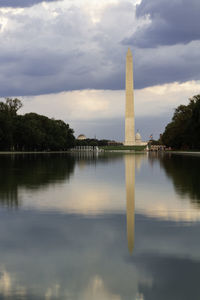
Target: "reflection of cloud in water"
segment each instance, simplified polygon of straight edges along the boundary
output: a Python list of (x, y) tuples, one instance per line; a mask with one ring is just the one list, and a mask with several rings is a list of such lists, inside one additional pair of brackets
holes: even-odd
[[(85, 290), (81, 291), (81, 296), (77, 299), (84, 300), (119, 300), (122, 298), (118, 295), (112, 294), (112, 292), (109, 292), (105, 286), (103, 279), (98, 275), (96, 275), (89, 281), (87, 286), (86, 286)], [(26, 288), (17, 285), (16, 280), (12, 279), (10, 274), (4, 270), (0, 270), (0, 295), (3, 295), (6, 299), (12, 297), (23, 298), (27, 299), (26, 294)], [(45, 300), (57, 299), (57, 298), (61, 299), (64, 295), (66, 297), (70, 295), (67, 289), (65, 290), (63, 296), (63, 287), (61, 288), (60, 284), (56, 283), (50, 287), (46, 289), (45, 296)]]
[(135, 166), (137, 171), (141, 171), (140, 170), (142, 166), (142, 162), (143, 164), (148, 158), (147, 154), (146, 153), (144, 154), (145, 153), (138, 154), (140, 153), (134, 155), (135, 159)]
[(100, 276), (96, 275), (95, 277), (91, 279), (88, 286), (81, 296), (80, 299), (81, 300), (94, 300), (92, 299), (99, 300), (119, 300), (122, 298), (118, 295), (115, 295), (109, 292), (106, 288), (103, 280)]
[[(87, 159), (80, 157), (76, 157), (77, 167), (75, 168), (75, 157), (63, 156), (48, 156), (44, 159), (39, 156), (16, 157), (13, 161), (7, 158), (4, 164), (2, 158), (1, 183), (0, 191), (1, 205), (14, 205), (15, 201), (10, 198), (13, 193), (17, 195), (16, 201), (20, 200), (20, 204), (22, 208), (39, 210), (43, 212), (50, 211), (88, 215), (102, 215), (106, 213), (126, 213), (126, 194), (124, 164), (124, 155), (100, 155), (99, 157), (93, 156)], [(181, 156), (178, 158), (164, 156), (160, 158), (154, 157), (150, 154), (149, 159), (147, 154), (126, 155), (130, 159), (134, 157), (135, 161), (136, 182), (135, 187), (136, 200), (135, 207), (136, 213), (140, 213), (146, 215), (167, 220), (184, 221), (193, 221), (200, 220), (199, 197), (200, 199), (199, 170), (200, 159), (196, 157), (186, 157)], [(74, 175), (69, 179), (70, 175), (74, 172)]]
[(77, 189), (77, 185), (72, 183), (70, 186), (64, 185), (59, 185), (59, 191), (54, 190), (54, 186), (44, 190), (41, 195), (41, 191), (34, 193), (34, 201), (31, 192), (28, 196), (27, 191), (20, 190), (20, 193), (23, 205), (23, 208), (36, 209), (43, 211), (53, 211), (63, 213), (73, 213), (87, 215), (95, 215), (109, 213), (117, 213), (125, 211), (125, 197), (123, 189), (118, 185), (115, 189), (107, 184), (93, 184), (89, 187), (80, 182)]
[[(1, 242), (5, 246), (3, 250), (0, 246), (0, 260), (6, 267), (7, 272), (18, 275), (11, 291), (14, 300), (15, 292), (19, 284), (26, 287), (27, 295), (25, 299), (45, 299), (73, 299), (82, 300), (84, 295), (84, 300), (94, 300), (93, 293), (96, 292), (98, 299), (105, 300), (109, 299), (118, 300), (120, 295), (121, 299), (125, 300), (129, 300), (128, 294), (135, 295), (137, 291), (138, 279), (134, 266), (131, 266), (127, 260), (128, 253), (127, 249), (125, 225), (125, 218), (118, 215), (110, 216), (103, 218), (80, 218), (73, 215), (66, 216), (55, 214), (40, 214), (21, 212), (20, 215), (14, 214), (7, 217), (0, 218), (0, 230)], [(7, 233), (2, 228), (2, 224), (6, 225)], [(15, 245), (13, 253), (13, 244)]]
[[(199, 171), (200, 158), (197, 157), (177, 155), (154, 155), (150, 153), (149, 161), (152, 165), (153, 168), (148, 168), (142, 172), (143, 178), (141, 178), (139, 183), (142, 188), (136, 187), (136, 193), (137, 197), (136, 206), (136, 211), (142, 214), (167, 220), (182, 221), (191, 222), (200, 220), (200, 210), (197, 204), (200, 199), (200, 187), (199, 182), (200, 178)], [(172, 188), (171, 179), (172, 181), (175, 189)]]
[[(179, 226), (175, 223), (156, 220), (142, 216), (136, 216), (136, 240), (134, 253), (131, 257), (127, 252), (126, 233), (126, 221), (125, 216), (114, 215), (103, 218), (79, 218), (70, 215), (66, 216), (54, 214), (47, 215), (22, 212), (18, 214), (3, 215), (0, 219), (0, 229), (1, 243), (5, 248), (0, 247), (0, 260), (4, 265), (9, 276), (11, 284), (7, 284), (10, 289), (10, 299), (14, 299), (21, 286), (25, 287), (26, 295), (23, 299), (43, 299), (47, 300), (64, 299), (91, 300), (95, 299), (104, 300), (116, 300), (121, 299), (126, 300), (135, 299), (160, 300), (162, 294), (166, 294), (166, 299), (196, 299), (194, 295), (199, 287), (199, 276), (200, 242), (198, 238), (200, 231), (199, 223), (192, 226)], [(188, 286), (191, 293), (193, 287), (195, 292), (191, 294), (191, 298), (182, 298), (181, 294), (184, 286)], [(176, 294), (174, 295), (173, 285), (176, 281)], [(10, 274), (18, 274), (14, 278)], [(0, 300), (3, 295), (0, 291)], [(13, 253), (13, 242), (15, 246)], [(24, 241), (27, 242), (24, 248)]]
[[(124, 165), (123, 156), (119, 155), (109, 158), (110, 157), (101, 157), (100, 160), (93, 160), (85, 161), (81, 159), (78, 163), (80, 168), (76, 168), (75, 175), (71, 180), (69, 185), (67, 182), (56, 185), (47, 186), (41, 190), (30, 191), (22, 188), (18, 191), (21, 199), (23, 208), (28, 208), (37, 209), (43, 211), (55, 211), (63, 213), (74, 213), (86, 215), (95, 215), (109, 213), (117, 213), (121, 212), (125, 213), (126, 209), (126, 199), (125, 192), (126, 194), (125, 186), (124, 171), (118, 168), (118, 164), (122, 164), (124, 170)], [(135, 156), (133, 155), (127, 155), (130, 160), (132, 156), (136, 162), (137, 168), (140, 168), (142, 162), (147, 156), (143, 154), (139, 154)], [(90, 168), (90, 164), (96, 162), (98, 171), (98, 167), (102, 169), (104, 173), (97, 174), (93, 164)], [(113, 173), (114, 165), (119, 174), (120, 182), (116, 182), (116, 173)], [(111, 173), (111, 178), (107, 178), (107, 174)], [(109, 164), (110, 160), (116, 164)], [(100, 167), (103, 162), (103, 168)]]
[(139, 259), (140, 266), (143, 270), (147, 272), (151, 271), (154, 277), (151, 285), (149, 285), (142, 283), (139, 285), (139, 289), (144, 296), (144, 300), (180, 300), (199, 299), (199, 287), (200, 265), (199, 261), (194, 261), (190, 259), (186, 258), (175, 257), (165, 256), (158, 256), (153, 255), (144, 257), (144, 261)]
[[(140, 172), (136, 172), (136, 200), (137, 212), (144, 212), (143, 216), (136, 214), (136, 241), (133, 256), (128, 255), (126, 236), (126, 217), (120, 214), (105, 215), (105, 212), (113, 212), (115, 208), (124, 213), (126, 208), (126, 192), (130, 190), (131, 200), (134, 193), (134, 161), (135, 157), (126, 155), (125, 160), (128, 174), (125, 189), (124, 166), (124, 160), (119, 160), (115, 166), (110, 167), (108, 163), (99, 168), (77, 168), (70, 182), (62, 182), (46, 185), (43, 189), (27, 191), (23, 186), (19, 189), (25, 206), (30, 207), (34, 205), (39, 210), (47, 210), (52, 207), (54, 214), (39, 214), (35, 211), (27, 212), (20, 210), (16, 212), (2, 213), (0, 220), (0, 235), (1, 239), (0, 260), (4, 267), (0, 271), (0, 299), (37, 299), (53, 300), (57, 299), (98, 300), (145, 300), (178, 300), (196, 299), (199, 290), (200, 256), (200, 242), (198, 238), (200, 233), (200, 223), (190, 225), (182, 223), (178, 227), (176, 222), (168, 221), (162, 219), (179, 220), (186, 220), (187, 213), (191, 214), (192, 208), (198, 213), (189, 198), (184, 200), (175, 194), (171, 181), (167, 181), (165, 174), (160, 168), (159, 162), (149, 174), (149, 164), (141, 164)], [(71, 215), (61, 215), (55, 212), (82, 212), (84, 218)], [(104, 213), (104, 218), (95, 217), (94, 213)], [(146, 217), (154, 214), (158, 219)], [(129, 211), (133, 211), (133, 200)], [(86, 214), (92, 214), (93, 218), (87, 217)], [(192, 220), (190, 215), (187, 220)]]
[(136, 212), (142, 214), (152, 217), (163, 219), (165, 220), (182, 221), (190, 222), (200, 220), (200, 210), (196, 208), (190, 203), (190, 198), (185, 201), (176, 195), (172, 193), (162, 193), (158, 191), (156, 193), (148, 190), (141, 191), (137, 191), (136, 187), (136, 199), (140, 201), (136, 202)]
[(56, 299), (60, 296), (59, 295), (60, 285), (59, 284), (55, 284), (51, 287), (46, 289), (48, 290), (46, 291), (45, 296), (45, 300), (49, 300), (57, 298)]
[(10, 275), (4, 268), (1, 268), (0, 271), (0, 295), (2, 295), (6, 298), (4, 299), (12, 299), (9, 297), (13, 297), (14, 294), (17, 298), (17, 299), (21, 299), (25, 297), (26, 295), (26, 288), (25, 288), (21, 286), (17, 285), (15, 277)]
[[(121, 155), (121, 159), (115, 159), (113, 164), (109, 164), (109, 159), (100, 161), (108, 163), (98, 164), (99, 160), (96, 160), (96, 168), (92, 161), (86, 161), (84, 169), (76, 168), (75, 174), (70, 182), (58, 183), (47, 186), (42, 189), (30, 191), (26, 189), (21, 188), (19, 192), (23, 207), (26, 208), (36, 209), (42, 211), (55, 211), (63, 213), (72, 213), (86, 215), (101, 215), (107, 213), (126, 213), (126, 193), (124, 173), (124, 162)], [(167, 220), (182, 221), (193, 221), (200, 220), (200, 210), (193, 205), (189, 198), (182, 199), (181, 195), (175, 193), (170, 182), (163, 171), (160, 167), (159, 159), (156, 159), (152, 169), (147, 162), (147, 155), (140, 154), (136, 155), (127, 154), (125, 157), (126, 161), (135, 159), (136, 175), (136, 190), (135, 188), (136, 200), (135, 207), (136, 213), (140, 213), (149, 216)], [(131, 167), (131, 162), (127, 162), (127, 168)]]
[(126, 194), (127, 222), (127, 231), (128, 247), (130, 254), (132, 254), (134, 246), (134, 240), (135, 220), (135, 170), (135, 156), (133, 155), (126, 155), (125, 158), (126, 188)]
[[(103, 173), (97, 174), (94, 167), (90, 168), (90, 164), (92, 161), (85, 161), (80, 160), (78, 165), (83, 164), (84, 168), (80, 168), (76, 169), (75, 176), (71, 179), (70, 184), (66, 183), (60, 184), (57, 186), (52, 185), (47, 187), (42, 190), (32, 192), (28, 192), (27, 189), (20, 189), (19, 193), (22, 200), (23, 206), (25, 208), (37, 209), (43, 211), (55, 211), (63, 213), (74, 213), (86, 215), (95, 215), (109, 213), (125, 213), (126, 209), (126, 195), (125, 180), (122, 170), (118, 170), (118, 164), (121, 163), (124, 170), (124, 156), (111, 156), (111, 161), (116, 163), (116, 169), (119, 173), (120, 183), (116, 182), (116, 175), (113, 171), (114, 165), (109, 163), (109, 157), (105, 158), (101, 158), (99, 163), (108, 162), (103, 165)], [(134, 173), (135, 165), (136, 164), (137, 169), (140, 169), (143, 161), (147, 158), (147, 154), (139, 154), (135, 155), (129, 154), (125, 156), (126, 164), (126, 168), (130, 169), (127, 179), (131, 190), (134, 184), (134, 178), (130, 173)], [(107, 173), (111, 173), (112, 178), (107, 178)], [(97, 168), (97, 173), (100, 166), (98, 165)], [(99, 161), (95, 160), (97, 165)]]
[(11, 293), (11, 278), (9, 274), (9, 273), (4, 270), (1, 270), (0, 273), (0, 293), (4, 295), (5, 296), (9, 296)]

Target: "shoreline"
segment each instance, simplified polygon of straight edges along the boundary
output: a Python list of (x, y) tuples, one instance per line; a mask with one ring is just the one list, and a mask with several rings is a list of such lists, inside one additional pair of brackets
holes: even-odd
[(92, 153), (92, 152), (100, 154), (98, 153), (153, 153), (153, 152), (165, 154), (178, 154), (189, 155), (191, 154), (199, 156), (200, 155), (200, 151), (160, 151), (162, 152), (157, 151), (153, 151), (137, 150), (113, 150), (115, 149), (111, 150), (105, 149), (107, 150), (99, 151), (82, 151), (74, 150), (76, 151), (71, 150), (61, 151), (0, 151), (0, 155), (13, 155), (18, 154), (16, 155), (28, 154), (63, 154), (82, 153)]
[(58, 154), (71, 153), (71, 151), (0, 151), (0, 155), (3, 154), (1, 155), (10, 154)]

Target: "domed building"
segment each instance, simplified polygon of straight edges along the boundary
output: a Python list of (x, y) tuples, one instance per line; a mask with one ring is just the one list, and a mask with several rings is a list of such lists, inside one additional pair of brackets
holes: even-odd
[(77, 138), (77, 140), (86, 140), (87, 139), (85, 135), (84, 134), (80, 134)]
[(135, 141), (136, 145), (141, 145), (142, 141), (142, 140), (141, 136), (139, 132), (137, 132), (135, 137)]
[(142, 140), (141, 136), (139, 132), (137, 132), (135, 136), (135, 145), (142, 146), (148, 145), (147, 144), (147, 143), (142, 141)]

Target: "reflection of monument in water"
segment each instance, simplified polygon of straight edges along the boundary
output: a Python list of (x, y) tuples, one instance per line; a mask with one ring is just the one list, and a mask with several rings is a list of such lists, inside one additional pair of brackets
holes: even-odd
[(132, 254), (134, 246), (134, 237), (135, 217), (135, 155), (125, 155), (125, 165), (126, 185), (126, 202), (127, 208), (126, 206), (127, 212), (127, 233), (128, 247), (130, 254)]
[(125, 157), (125, 168), (126, 188), (126, 204), (127, 224), (127, 232), (128, 248), (131, 255), (132, 253), (134, 248), (135, 226), (135, 169), (140, 170), (143, 159), (147, 159), (147, 155), (145, 154), (134, 154), (136, 155), (131, 154), (127, 154)]

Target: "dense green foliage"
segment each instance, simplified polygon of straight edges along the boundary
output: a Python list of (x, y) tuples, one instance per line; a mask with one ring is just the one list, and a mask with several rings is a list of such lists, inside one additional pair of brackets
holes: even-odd
[(160, 139), (158, 140), (151, 140), (149, 141), (150, 145), (162, 145), (162, 143)]
[(69, 126), (69, 125), (60, 120), (49, 119), (48, 117), (36, 114), (37, 113), (30, 113), (23, 115), (18, 115), (17, 112), (22, 106), (21, 100), (15, 99), (11, 99), (7, 98), (5, 102), (0, 102), (0, 151), (61, 151), (73, 147), (75, 139), (73, 135), (73, 130)]
[(78, 146), (107, 146), (109, 141), (110, 140), (99, 140), (95, 138), (93, 139), (86, 138), (88, 139), (82, 140), (78, 140), (77, 138), (75, 145)]
[(84, 140), (79, 140), (77, 139), (75, 143), (76, 146), (96, 146), (100, 147), (105, 146), (116, 146), (123, 145), (123, 144), (118, 142), (104, 139), (100, 140), (99, 140), (95, 138), (93, 139), (88, 138)]
[(147, 145), (143, 146), (144, 145), (140, 146), (141, 145), (135, 146), (126, 146), (121, 145), (117, 146), (106, 146), (100, 147), (106, 151), (141, 151), (145, 150), (146, 146)]
[(171, 122), (166, 127), (162, 137), (162, 141), (165, 145), (173, 147), (175, 149), (200, 149), (200, 95), (197, 95), (190, 99), (189, 105), (181, 105), (176, 109), (173, 117)]

